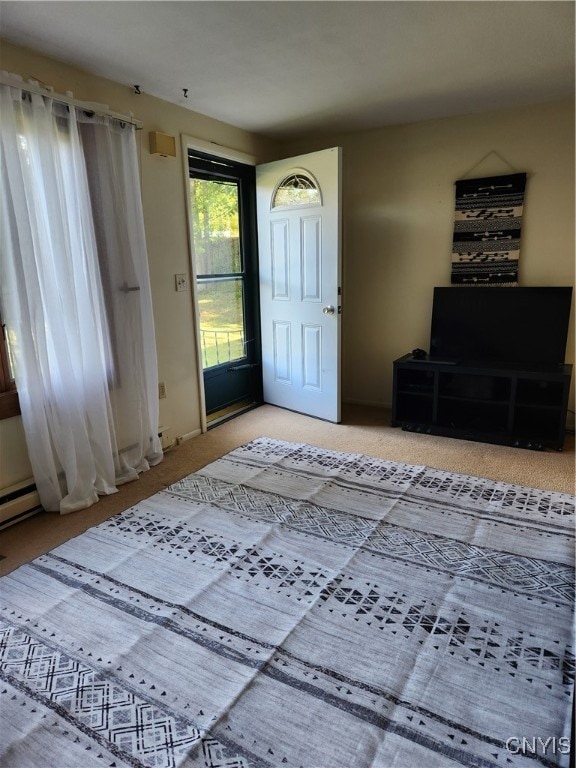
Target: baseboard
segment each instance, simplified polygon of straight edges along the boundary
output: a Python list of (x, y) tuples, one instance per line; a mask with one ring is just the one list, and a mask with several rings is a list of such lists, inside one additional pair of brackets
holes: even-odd
[(41, 511), (40, 499), (35, 486), (34, 481), (30, 479), (0, 491), (0, 530), (16, 523)]
[(176, 439), (176, 443), (179, 444), (183, 442), (187, 441), (202, 434), (202, 429), (197, 429), (179, 436)]
[(383, 409), (391, 409), (393, 405), (379, 401), (375, 401), (353, 398), (344, 398), (341, 403), (345, 404), (358, 405), (370, 407), (375, 407)]

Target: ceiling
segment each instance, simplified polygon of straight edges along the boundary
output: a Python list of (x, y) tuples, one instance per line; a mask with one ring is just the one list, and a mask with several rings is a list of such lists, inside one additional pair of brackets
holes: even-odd
[(297, 138), (308, 134), (347, 131), (572, 98), (574, 94), (574, 2), (550, 0), (439, 0), (305, 1), (243, 0), (93, 2), (89, 1), (0, 2), (0, 33), (5, 39), (34, 49), (56, 59), (129, 86), (138, 84), (142, 91), (253, 132), (279, 139)]

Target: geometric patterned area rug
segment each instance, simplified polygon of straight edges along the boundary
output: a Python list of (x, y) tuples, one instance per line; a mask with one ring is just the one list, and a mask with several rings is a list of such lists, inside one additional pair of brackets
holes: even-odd
[(572, 496), (261, 437), (4, 577), (1, 592), (0, 763), (8, 768), (123, 768), (127, 766), (227, 768), (370, 768), (567, 766), (574, 678), (574, 500)]

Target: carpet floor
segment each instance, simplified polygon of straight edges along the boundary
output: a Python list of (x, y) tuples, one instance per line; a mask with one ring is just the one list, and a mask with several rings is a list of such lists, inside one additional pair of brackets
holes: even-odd
[(373, 457), (417, 464), (543, 489), (575, 493), (575, 462), (574, 435), (567, 436), (563, 452), (548, 451), (540, 452), (406, 432), (389, 426), (390, 414), (388, 410), (345, 403), (342, 423), (337, 425), (267, 405), (254, 409), (172, 449), (160, 464), (142, 475), (138, 481), (122, 486), (117, 494), (101, 498), (98, 504), (78, 514), (60, 516), (54, 513), (42, 513), (0, 532), (0, 575), (5, 574), (116, 513), (149, 496), (188, 474), (197, 470), (231, 450), (259, 436), (306, 442), (321, 447), (344, 451), (357, 451)]

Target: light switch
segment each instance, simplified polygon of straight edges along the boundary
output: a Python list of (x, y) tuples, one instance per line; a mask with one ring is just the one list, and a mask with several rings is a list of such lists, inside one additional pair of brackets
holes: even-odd
[(176, 291), (187, 291), (189, 287), (189, 279), (187, 274), (175, 274), (175, 283)]

